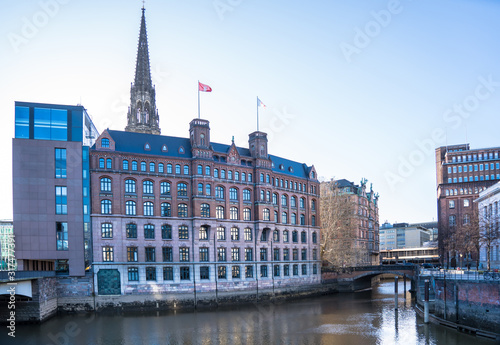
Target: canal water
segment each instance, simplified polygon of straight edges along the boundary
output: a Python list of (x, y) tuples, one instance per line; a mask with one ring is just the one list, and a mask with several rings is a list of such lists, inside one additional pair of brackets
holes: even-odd
[(60, 345), (77, 344), (123, 345), (142, 344), (309, 344), (313, 345), (328, 344), (354, 345), (373, 344), (402, 344), (406, 345), (421, 344), (466, 345), (496, 344), (495, 342), (455, 331), (444, 327), (431, 324), (425, 325), (422, 320), (415, 312), (411, 302), (410, 293), (403, 293), (403, 282), (399, 282), (398, 288), (399, 294), (398, 311), (394, 307), (394, 281), (383, 281), (372, 289), (362, 292), (337, 294), (264, 305), (257, 304), (225, 309), (145, 314), (105, 315), (67, 315), (55, 317), (40, 325), (18, 325), (16, 329), (16, 339), (9, 338), (4, 327), (0, 335), (0, 344)]

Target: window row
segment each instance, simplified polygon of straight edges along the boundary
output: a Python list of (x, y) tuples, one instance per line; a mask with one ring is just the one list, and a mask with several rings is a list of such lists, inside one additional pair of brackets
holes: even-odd
[(486, 153), (473, 154), (458, 156), (460, 155), (449, 157), (448, 161), (453, 163), (458, 162), (474, 161), (478, 160), (497, 159), (498, 159), (498, 152), (490, 152)]
[[(242, 261), (253, 262), (254, 258), (253, 248), (233, 248), (219, 247), (216, 248), (215, 259), (218, 262), (225, 262), (230, 260), (234, 262)], [(291, 250), (288, 248), (274, 248), (272, 254), (272, 261), (290, 261), (309, 260), (306, 247), (300, 250), (296, 248)], [(161, 262), (172, 262), (176, 261), (183, 262), (190, 262), (190, 248), (186, 247), (182, 247), (178, 248), (178, 257), (174, 258), (174, 247), (161, 247)], [(156, 247), (144, 247), (144, 262), (157, 262)], [(131, 246), (127, 248), (127, 262), (139, 262), (139, 247)], [(206, 247), (199, 247), (198, 262), (210, 262), (210, 248)], [(108, 262), (114, 261), (114, 247), (110, 246), (103, 246), (103, 261)], [(258, 260), (263, 261), (269, 261), (268, 252), (268, 248), (260, 248)], [(312, 252), (311, 260), (318, 260), (317, 249), (313, 249)]]
[(471, 172), (476, 171), (484, 171), (489, 170), (500, 169), (500, 163), (496, 162), (498, 163), (490, 163), (480, 164), (457, 166), (448, 166), (447, 172), (450, 174), (453, 173)]
[[(299, 219), (299, 224), (297, 221), (297, 213), (292, 213), (289, 220), (288, 212), (281, 212), (281, 223), (279, 217), (279, 212), (275, 210), (273, 214), (274, 214), (273, 221), (274, 223), (278, 223), (296, 225), (306, 225), (306, 218), (304, 214), (300, 214)], [(271, 214), (269, 208), (264, 208), (262, 214), (262, 221), (271, 221), (270, 214)], [(316, 226), (316, 216), (312, 214), (310, 225), (312, 226)]]
[(471, 188), (450, 189), (446, 189), (445, 192), (446, 196), (462, 195), (473, 194), (473, 190), (475, 195), (476, 194), (480, 192), (481, 192), (487, 188), (485, 187), (475, 187), (474, 190)]
[[(254, 265), (246, 265), (244, 266), (236, 265), (234, 266), (217, 266), (217, 279), (227, 279), (229, 268), (232, 279), (249, 278), (254, 278)], [(163, 281), (174, 281), (174, 274), (178, 274), (178, 280), (191, 280), (191, 266), (181, 266), (177, 267), (171, 266), (163, 266), (160, 272)], [(284, 265), (272, 265), (273, 272), (272, 273), (274, 277), (287, 277), (291, 275), (295, 276), (299, 276), (299, 266), (301, 275), (307, 275), (307, 264), (294, 264), (292, 265), (286, 264)], [(157, 281), (157, 268), (153, 266), (145, 268), (145, 281)], [(215, 267), (205, 266), (199, 266), (199, 280), (210, 280), (210, 271)], [(128, 281), (133, 282), (140, 281), (139, 276), (139, 267), (128, 267)], [(260, 278), (268, 278), (268, 265), (260, 265)], [(317, 264), (312, 264), (312, 274), (318, 274), (318, 268)], [(290, 273), (290, 266), (293, 268)]]
[[(269, 174), (260, 173), (260, 180), (259, 178), (260, 183), (265, 183), (270, 184), (273, 186), (282, 188), (289, 189), (301, 192), (307, 192), (307, 187), (306, 183), (302, 183), (276, 177), (277, 178), (273, 177)], [(316, 186), (311, 186), (310, 192), (316, 194)]]
[(461, 177), (455, 177), (453, 178), (449, 177), (447, 181), (449, 182), (447, 183), (456, 183), (469, 182), (478, 181), (491, 180), (500, 179), (500, 173), (498, 174), (484, 175), (476, 176), (478, 175), (472, 176), (472, 175), (468, 177), (467, 176)]

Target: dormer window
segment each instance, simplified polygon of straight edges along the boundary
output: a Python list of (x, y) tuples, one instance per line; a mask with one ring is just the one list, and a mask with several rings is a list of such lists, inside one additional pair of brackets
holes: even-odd
[(166, 145), (163, 145), (161, 150), (163, 151), (161, 152), (168, 152), (168, 149)]
[(205, 146), (205, 136), (202, 132), (202, 134), (200, 134), (200, 144), (201, 146)]
[(280, 170), (284, 170), (284, 165), (282, 164), (280, 164), (279, 167)]
[(179, 147), (179, 152), (180, 154), (184, 154), (184, 149), (181, 145), (181, 147)]
[(110, 144), (109, 139), (107, 138), (102, 138), (101, 141), (101, 147), (104, 148), (109, 148)]
[(148, 143), (146, 143), (144, 147), (145, 150), (150, 151), (151, 149), (150, 144)]

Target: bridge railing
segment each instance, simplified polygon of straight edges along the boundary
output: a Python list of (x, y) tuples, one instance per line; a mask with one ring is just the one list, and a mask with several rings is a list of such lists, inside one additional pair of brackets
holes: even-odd
[(484, 280), (489, 281), (496, 282), (500, 283), (500, 273), (496, 272), (481, 271), (473, 270), (465, 270), (443, 269), (428, 269), (420, 268), (419, 273), (421, 275), (433, 276), (435, 278), (455, 280)]
[(322, 267), (322, 272), (349, 273), (353, 272), (366, 271), (391, 272), (405, 270), (407, 271), (409, 270), (414, 271), (419, 267), (414, 264), (400, 264), (398, 265), (378, 265), (366, 266), (344, 267)]

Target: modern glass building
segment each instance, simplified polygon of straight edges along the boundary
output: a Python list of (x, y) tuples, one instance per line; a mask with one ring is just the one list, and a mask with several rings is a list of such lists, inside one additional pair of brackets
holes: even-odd
[[(0, 220), (0, 271), (6, 271), (12, 268), (12, 263), (15, 271), (16, 265), (15, 258), (13, 258), (14, 254), (13, 247), (14, 242), (13, 223), (12, 221), (4, 220)], [(11, 267), (9, 267), (9, 261), (11, 261)]]
[(54, 270), (59, 274), (82, 276), (92, 260), (90, 201), (89, 147), (93, 145), (99, 134), (84, 107), (80, 105), (75, 106), (20, 102), (15, 102), (15, 137), (13, 141), (13, 190), (14, 212), (13, 220), (16, 239), (16, 255), (19, 270), (39, 271)]

